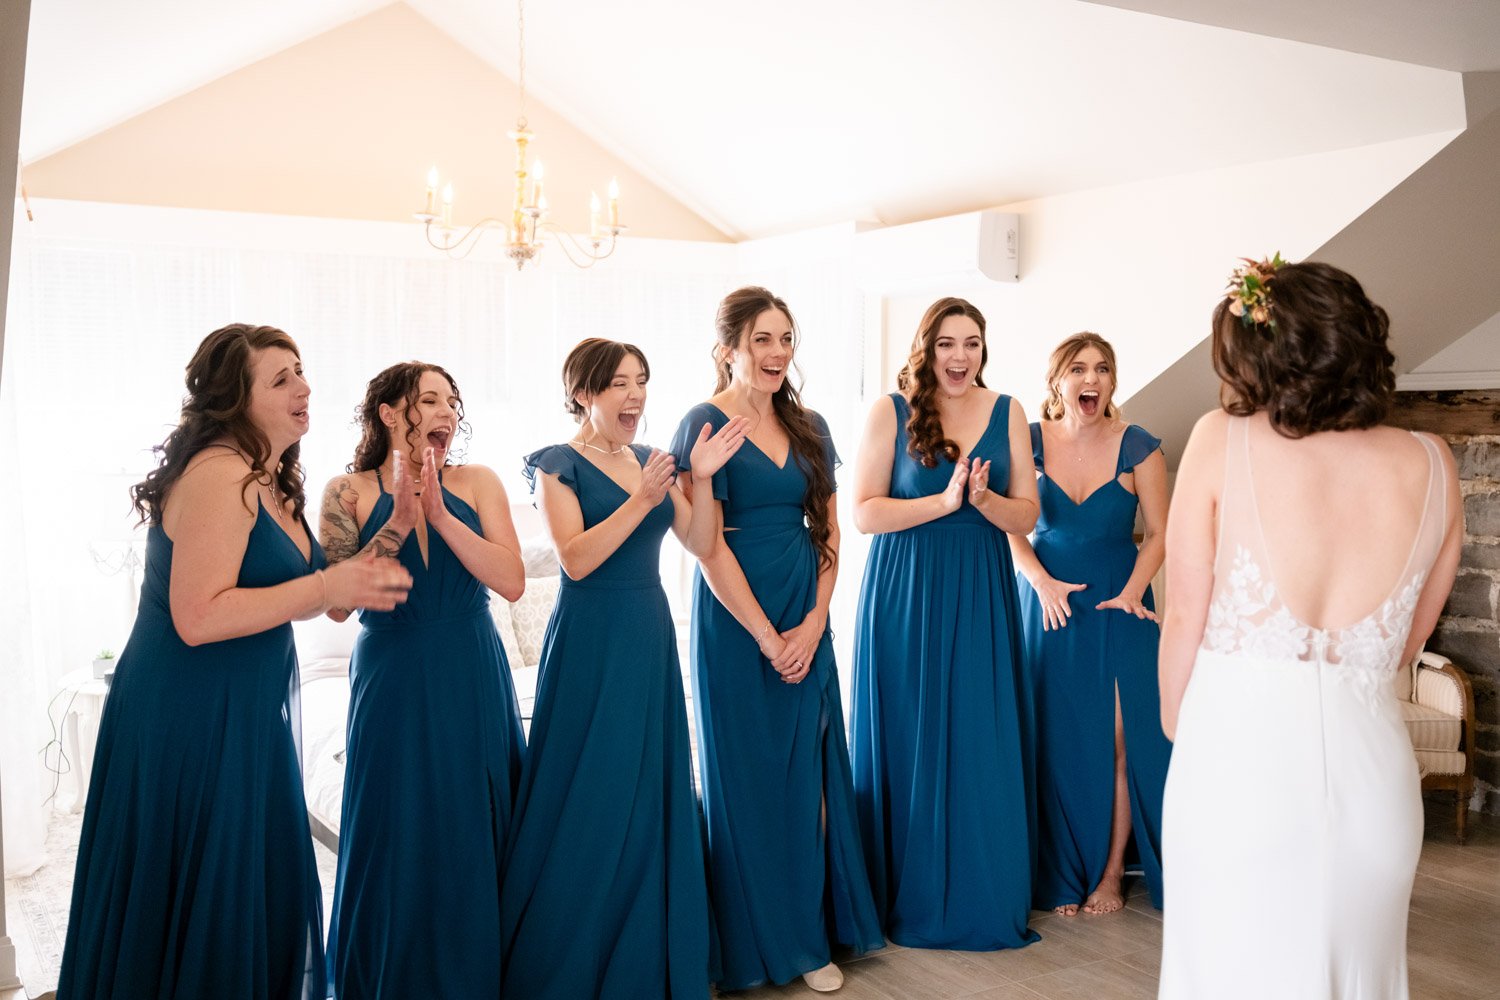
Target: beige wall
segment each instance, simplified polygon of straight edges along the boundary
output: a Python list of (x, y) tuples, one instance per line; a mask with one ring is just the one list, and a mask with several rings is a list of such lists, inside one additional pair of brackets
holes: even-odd
[[(405, 222), (420, 208), (427, 170), (435, 164), (456, 188), (455, 223), (472, 222), (481, 215), (508, 213), (513, 189), (514, 148), (506, 136), (518, 109), (517, 85), (400, 2), (252, 64), (22, 169), (28, 193), (38, 197)], [(590, 190), (604, 198), (610, 178), (619, 178), (622, 220), (632, 235), (723, 242), (726, 236), (531, 97), (527, 101), (534, 151), (545, 163), (552, 220), (573, 232), (587, 231)]]

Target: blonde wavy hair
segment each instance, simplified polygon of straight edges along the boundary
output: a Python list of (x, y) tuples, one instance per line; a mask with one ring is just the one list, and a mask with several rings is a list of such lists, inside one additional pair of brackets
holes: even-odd
[[(1047, 382), (1048, 394), (1041, 407), (1041, 419), (1051, 421), (1060, 420), (1065, 412), (1065, 403), (1056, 388), (1065, 370), (1084, 349), (1091, 347), (1098, 349), (1111, 369), (1114, 388), (1118, 389), (1118, 367), (1114, 350), (1108, 341), (1096, 333), (1085, 331), (1069, 336), (1055, 348), (1050, 358)], [(1120, 411), (1113, 401), (1113, 392), (1104, 416), (1114, 419), (1120, 417)]]

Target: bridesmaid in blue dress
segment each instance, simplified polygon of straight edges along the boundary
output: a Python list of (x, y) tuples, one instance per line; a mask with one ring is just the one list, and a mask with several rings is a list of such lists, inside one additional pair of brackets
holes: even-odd
[(720, 532), (694, 583), (692, 663), (704, 806), (708, 824), (710, 892), (721, 950), (723, 990), (790, 981), (800, 975), (817, 992), (839, 989), (843, 975), (832, 961), (833, 942), (861, 952), (883, 946), (857, 829), (837, 672), (827, 618), (837, 567), (838, 532), (833, 475), (837, 458), (824, 419), (804, 407), (786, 375), (795, 351), (796, 331), (787, 304), (763, 288), (748, 287), (726, 296), (716, 316), (717, 394), (688, 412), (672, 443), (679, 471), (693, 471), (690, 450), (705, 424), (719, 430), (737, 416), (748, 419), (748, 444), (706, 483), (689, 482), (694, 505), (710, 500)]
[[(1038, 856), (1033, 905), (1065, 914), (1114, 912), (1123, 906), (1122, 881), (1131, 837), (1153, 904), (1161, 908), (1160, 818), (1170, 745), (1161, 729), (1157, 669), (1159, 630), (1149, 583), (1162, 564), (1168, 498), (1165, 463), (1158, 438), (1120, 419), (1111, 399), (1117, 383), (1114, 350), (1098, 334), (1082, 333), (1067, 339), (1052, 353), (1043, 421), (1030, 427), (1042, 511), (1031, 541), (1021, 534), (1010, 535), (1025, 623), (1028, 662), (1036, 697)], [(1146, 528), (1139, 550), (1132, 538), (1138, 506)]]
[[(566, 406), (581, 426), (575, 439), (528, 455), (525, 465), (562, 566), (562, 586), (545, 636), (536, 706), (504, 873), (500, 943), (505, 967), (504, 996), (518, 1000), (636, 1000), (653, 997), (708, 1000), (711, 938), (700, 813), (692, 782), (690, 747), (675, 629), (659, 575), (661, 542), (669, 527), (694, 554), (710, 549), (716, 528), (710, 503), (692, 508), (674, 482), (673, 457), (633, 442), (645, 406), (649, 366), (638, 347), (596, 338), (582, 341), (566, 358), (563, 372)], [(712, 438), (700, 433), (691, 453), (697, 475), (708, 477), (742, 444), (745, 420), (728, 424)]]
[(103, 713), (79, 847), (58, 995), (65, 1000), (202, 1000), (292, 1000), (325, 995), (320, 890), (304, 802), (296, 739), (297, 663), (290, 620), (319, 616), (332, 602), (392, 608), (411, 584), (405, 571), (387, 559), (324, 570), (324, 557), (306, 524), (299, 441), (308, 429), (308, 390), (296, 345), (280, 329), (235, 324), (209, 334), (189, 362), (180, 422), (159, 448), (160, 465), (132, 490), (136, 512), (150, 524), (141, 605)]
[[(524, 742), (512, 679), (489, 608), (488, 588), (513, 601), (524, 588), (524, 571), (504, 489), (494, 472), (480, 465), (447, 465), (457, 432), (466, 430), (460, 393), (448, 373), (436, 365), (405, 361), (372, 378), (360, 409), (362, 436), (348, 473), (330, 481), (323, 500), (321, 532), (330, 561), (341, 564), (369, 551), (398, 558), (416, 580), (407, 603), (391, 612), (364, 610), (350, 665), (351, 696), (337, 876), (328, 947), (332, 984), (338, 999), (496, 996), (500, 991), (499, 924), (500, 871)], [(419, 478), (405, 461), (412, 454), (424, 455)]]
[(854, 517), (859, 530), (874, 534), (855, 621), (852, 732), (854, 781), (871, 882), (891, 940), (906, 946), (976, 950), (1020, 947), (1038, 939), (1027, 927), (1031, 896), (1030, 700), (1023, 663), (1020, 613), (1005, 532), (1028, 532), (1038, 512), (1025, 415), (1017, 401), (985, 388), (981, 373), (987, 360), (984, 316), (962, 298), (942, 298), (925, 312), (898, 380), (900, 391), (877, 401), (868, 419), (857, 466)]

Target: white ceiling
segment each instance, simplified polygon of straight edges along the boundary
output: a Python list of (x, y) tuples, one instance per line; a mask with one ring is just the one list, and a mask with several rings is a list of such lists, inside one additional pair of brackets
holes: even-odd
[[(1463, 128), (1462, 79), (1454, 72), (1073, 0), (933, 0), (921, 5), (883, 0), (765, 0), (755, 5), (679, 0), (531, 0), (527, 8), (528, 82), (534, 94), (731, 236), (760, 236), (850, 219), (897, 223), (1079, 189)], [(33, 2), (21, 149), (23, 161), (34, 160), (264, 56), (382, 5), (371, 0), (163, 0), (40, 2)], [(514, 5), (506, 0), (410, 0), (411, 7), (511, 77), (516, 69)], [(1492, 23), (1482, 17), (1452, 20), (1450, 46)], [(1437, 6), (1500, 8), (1496, 0), (1442, 1)], [(1338, 0), (1318, 5), (1356, 12), (1367, 0)]]

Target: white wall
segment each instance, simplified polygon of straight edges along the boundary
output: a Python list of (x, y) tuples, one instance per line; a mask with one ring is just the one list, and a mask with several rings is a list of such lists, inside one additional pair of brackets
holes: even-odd
[(1017, 396), (1033, 419), (1045, 390), (1046, 363), (1052, 347), (1068, 335), (1089, 328), (1111, 340), (1119, 356), (1122, 400), (1165, 369), (1208, 334), (1210, 314), (1237, 259), (1279, 252), (1296, 260), (1321, 245), (1459, 134), (1446, 132), (1358, 148), (1162, 179), (1003, 206), (1020, 215), (1021, 281), (935, 289), (930, 294), (897, 296), (888, 301), (882, 386), (892, 387), (922, 312), (938, 294), (967, 296), (987, 316), (991, 360), (986, 376), (990, 386)]

